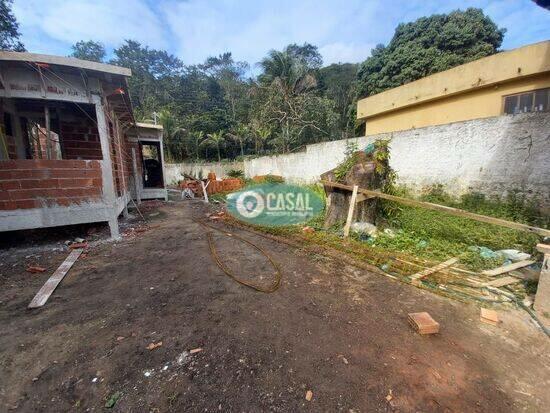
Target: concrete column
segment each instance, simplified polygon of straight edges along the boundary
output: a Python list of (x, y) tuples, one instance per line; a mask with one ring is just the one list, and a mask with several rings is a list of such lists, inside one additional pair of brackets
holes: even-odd
[(534, 309), (541, 315), (545, 325), (550, 325), (550, 245), (542, 244), (537, 244), (537, 250), (544, 253), (544, 257), (534, 303)]
[(168, 193), (166, 190), (167, 183), (166, 182), (166, 175), (164, 165), (165, 167), (164, 160), (163, 139), (163, 131), (159, 133), (159, 143), (160, 149), (159, 147), (160, 153), (161, 166), (163, 182), (163, 187), (165, 190), (165, 201), (168, 201)]
[(102, 180), (103, 192), (102, 197), (107, 210), (106, 216), (106, 220), (109, 224), (112, 239), (121, 239), (118, 224), (118, 217), (116, 205), (116, 195), (114, 186), (109, 137), (109, 132), (108, 125), (105, 118), (104, 108), (100, 96), (94, 95), (92, 97), (96, 110), (96, 116), (103, 160), (101, 162)]

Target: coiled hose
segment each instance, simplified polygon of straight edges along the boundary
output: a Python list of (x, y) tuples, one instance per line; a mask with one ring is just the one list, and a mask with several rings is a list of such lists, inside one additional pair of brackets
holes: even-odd
[[(281, 284), (282, 274), (279, 265), (273, 260), (271, 256), (260, 247), (248, 240), (230, 232), (225, 231), (207, 224), (203, 221), (199, 220), (194, 221), (207, 229), (207, 237), (210, 251), (214, 260), (220, 269), (228, 276), (238, 283), (257, 291), (265, 293), (271, 293), (277, 290)], [(235, 275), (224, 263), (220, 257), (214, 243), (213, 234), (213, 230), (220, 232), (225, 235), (245, 243), (257, 250), (266, 257), (275, 270), (275, 280), (270, 286), (266, 287), (256, 285)]]

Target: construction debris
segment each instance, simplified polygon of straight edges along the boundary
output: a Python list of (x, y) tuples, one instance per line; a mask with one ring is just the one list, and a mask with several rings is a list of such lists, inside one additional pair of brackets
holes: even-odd
[(310, 390), (309, 389), (306, 393), (305, 398), (308, 402), (312, 400), (313, 394), (314, 393)]
[(26, 269), (27, 272), (34, 273), (41, 273), (46, 271), (46, 268), (39, 266), (28, 266)]
[(441, 270), (449, 267), (458, 262), (460, 260), (457, 258), (452, 258), (435, 266), (424, 270), (417, 273), (411, 276), (411, 280), (414, 285), (419, 284), (421, 279), (429, 275), (437, 272)]
[(494, 280), (493, 280), (484, 284), (485, 286), (500, 287), (506, 286), (512, 284), (520, 282), (522, 280), (517, 278), (509, 276), (507, 276)]
[(490, 309), (482, 308), (481, 307), (480, 315), (480, 319), (482, 322), (496, 326), (498, 325), (499, 321), (498, 313), (495, 311)]
[(204, 349), (200, 348), (194, 348), (196, 349), (191, 349), (189, 352), (189, 354), (194, 354), (202, 351)]
[(68, 248), (72, 250), (79, 249), (84, 249), (88, 247), (88, 243), (84, 242), (81, 242), (79, 243), (76, 242), (69, 245)]
[(439, 332), (439, 323), (432, 318), (429, 313), (425, 312), (418, 313), (412, 313), (408, 314), (408, 320), (411, 325), (418, 333), (422, 335), (429, 334), (434, 334)]
[(506, 265), (490, 270), (486, 270), (481, 273), (488, 276), (494, 276), (509, 272), (514, 270), (528, 266), (533, 264), (537, 261), (529, 260), (525, 260)]
[(43, 306), (47, 301), (50, 296), (71, 268), (83, 251), (82, 249), (74, 249), (54, 273), (46, 282), (35, 296), (27, 308), (37, 308)]
[(156, 343), (150, 343), (146, 348), (150, 351), (162, 346), (162, 341), (160, 341)]

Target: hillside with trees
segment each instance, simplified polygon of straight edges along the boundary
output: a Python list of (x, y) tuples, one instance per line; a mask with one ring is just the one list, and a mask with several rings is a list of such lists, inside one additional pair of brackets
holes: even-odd
[[(134, 40), (126, 40), (112, 51), (110, 59), (104, 45), (92, 40), (81, 40), (72, 46), (72, 57), (128, 67), (133, 71), (129, 81), (130, 96), (137, 119), (143, 121), (157, 120), (163, 124), (165, 132), (165, 152), (168, 162), (175, 162), (205, 159), (212, 160), (241, 158), (245, 156), (292, 152), (312, 143), (357, 136), (363, 133), (355, 119), (356, 100), (498, 52), (506, 30), (500, 28), (480, 9), (470, 9), (420, 18), (416, 21), (398, 25), (388, 45), (377, 45), (361, 64), (341, 63), (323, 66), (323, 59), (316, 46), (308, 43), (290, 44), (281, 50), (271, 50), (258, 62), (251, 64), (235, 60), (231, 52), (207, 58), (203, 63), (188, 65), (167, 51), (153, 49)], [(12, 0), (0, 0), (0, 48), (4, 50), (25, 50), (20, 40), (19, 26), (11, 10)]]

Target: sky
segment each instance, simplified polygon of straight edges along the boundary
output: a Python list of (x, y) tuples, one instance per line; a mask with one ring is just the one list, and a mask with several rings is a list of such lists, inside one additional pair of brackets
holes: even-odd
[(186, 64), (202, 63), (207, 57), (231, 51), (235, 60), (246, 61), (253, 66), (272, 49), (281, 49), (288, 44), (308, 42), (318, 46), (326, 65), (341, 62), (361, 62), (369, 56), (372, 48), (379, 43), (388, 44), (398, 23), (412, 21), (422, 16), (470, 7), (481, 7), (499, 26), (508, 29), (501, 49), (509, 49), (536, 42), (550, 39), (550, 13), (529, 0), (345, 0), (281, 0), (277, 1), (249, 0), (234, 1), (221, 0), (14, 0), (13, 11), (20, 24), (23, 42), (29, 52), (63, 55), (71, 53), (71, 45), (80, 40), (94, 40), (104, 43), (109, 54), (126, 39), (136, 40), (152, 48), (165, 50), (177, 56)]

